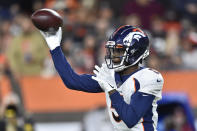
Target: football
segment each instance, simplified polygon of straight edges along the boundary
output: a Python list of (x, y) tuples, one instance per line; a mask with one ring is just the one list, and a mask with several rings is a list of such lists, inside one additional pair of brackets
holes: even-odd
[(36, 11), (32, 14), (31, 19), (36, 28), (38, 28), (38, 29), (46, 32), (51, 31), (58, 30), (58, 28), (62, 26), (63, 22), (63, 20), (61, 16), (55, 11), (51, 9), (43, 8), (45, 9), (40, 9)]

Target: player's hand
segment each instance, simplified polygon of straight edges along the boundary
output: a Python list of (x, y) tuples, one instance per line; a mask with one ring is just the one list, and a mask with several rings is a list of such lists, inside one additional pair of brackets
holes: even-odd
[(96, 76), (92, 76), (92, 79), (96, 80), (99, 84), (103, 90), (108, 92), (112, 90), (117, 89), (117, 88), (114, 76), (114, 70), (112, 69), (107, 69), (109, 68), (105, 65), (107, 64), (103, 64), (101, 68), (96, 65), (95, 67), (95, 71), (94, 69), (93, 71)]
[(47, 44), (50, 49), (50, 50), (54, 50), (56, 47), (60, 46), (60, 44), (62, 37), (62, 29), (63, 28), (59, 27), (58, 31), (54, 32), (45, 32), (40, 30), (40, 32), (46, 41)]

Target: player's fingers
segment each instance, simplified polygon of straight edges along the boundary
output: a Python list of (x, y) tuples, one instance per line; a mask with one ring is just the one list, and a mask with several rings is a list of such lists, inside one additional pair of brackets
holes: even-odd
[(102, 79), (102, 74), (101, 74), (95, 70), (93, 70), (93, 71), (95, 75), (94, 77), (97, 77), (98, 79)]
[(105, 68), (103, 69), (108, 68), (105, 62), (104, 64), (103, 62), (102, 67)]
[(103, 67), (104, 71), (110, 73), (114, 71), (113, 69), (110, 69), (106, 66), (108, 65), (104, 65)]
[(99, 74), (97, 75), (103, 77), (108, 75), (106, 73), (108, 72), (106, 72), (102, 69), (98, 72)]
[(113, 77), (114, 73), (114, 70), (113, 69), (109, 69), (106, 64), (102, 64), (104, 65), (101, 67), (103, 67), (103, 71), (104, 73), (109, 75), (110, 73)]
[(100, 67), (96, 65), (95, 64), (95, 68), (99, 73), (101, 75), (107, 75), (107, 72), (102, 68), (104, 67)]
[(105, 67), (104, 65), (103, 69), (106, 73), (107, 72), (109, 71), (108, 67)]
[(92, 76), (92, 79), (97, 80), (95, 81), (100, 82), (100, 79), (94, 76)]
[(101, 83), (106, 83), (101, 79), (97, 77), (93, 76), (92, 76), (92, 80), (93, 79)]
[(107, 66), (106, 63), (103, 63), (102, 66), (102, 70), (103, 68), (104, 72), (108, 72), (110, 70)]
[(102, 64), (101, 70), (102, 68), (103, 72), (107, 73), (106, 67), (108, 69), (107, 65), (106, 64)]
[(95, 76), (90, 77), (95, 80)]
[(100, 73), (96, 70), (93, 70), (93, 72), (97, 77), (99, 74)]
[(94, 70), (99, 71), (95, 68), (97, 68), (95, 64), (94, 69)]
[(101, 68), (97, 65), (95, 65), (95, 69), (99, 72), (101, 71)]

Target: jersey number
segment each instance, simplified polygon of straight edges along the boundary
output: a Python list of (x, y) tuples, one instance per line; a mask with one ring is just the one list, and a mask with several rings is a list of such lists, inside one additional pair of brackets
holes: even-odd
[(121, 120), (119, 116), (116, 116), (112, 111), (112, 115), (113, 117), (116, 122), (120, 122)]
[(119, 116), (120, 115), (115, 115), (113, 110), (115, 110), (111, 105), (111, 110), (113, 119), (117, 122), (119, 123), (121, 120)]

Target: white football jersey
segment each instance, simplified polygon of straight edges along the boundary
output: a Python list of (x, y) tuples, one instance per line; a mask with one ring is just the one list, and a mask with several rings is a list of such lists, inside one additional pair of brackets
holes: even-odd
[[(131, 75), (117, 90), (123, 97), (125, 102), (128, 104), (132, 101), (131, 97), (136, 91), (135, 82), (134, 78), (138, 80), (140, 85), (140, 87), (138, 91), (141, 92), (148, 94), (154, 95), (155, 97), (152, 104), (152, 113), (151, 111), (152, 117), (150, 117), (151, 120), (152, 118), (154, 131), (156, 131), (157, 123), (158, 119), (158, 115), (156, 110), (157, 106), (157, 101), (161, 99), (162, 97), (162, 89), (164, 80), (163, 79), (162, 75), (158, 72), (152, 69), (148, 68), (144, 68), (140, 70)], [(115, 109), (111, 107), (111, 100), (108, 93), (104, 93), (106, 94), (106, 98), (108, 110), (110, 118), (111, 121), (116, 131), (144, 131), (143, 118), (143, 117), (139, 120), (137, 124), (131, 128), (128, 128), (125, 123), (121, 120), (115, 120), (114, 117), (117, 118), (118, 118), (118, 114)]]

